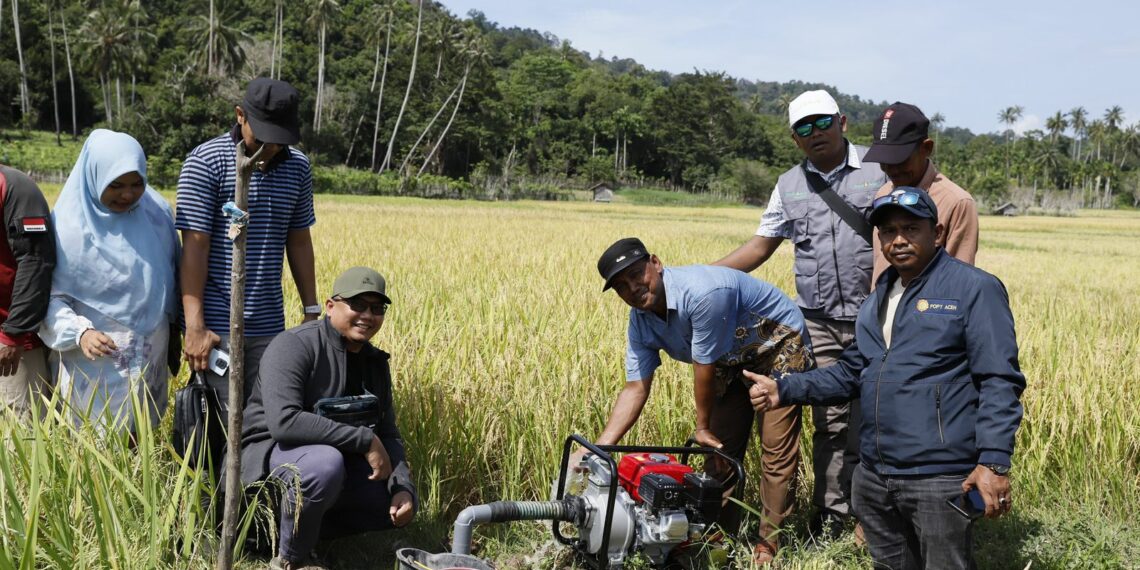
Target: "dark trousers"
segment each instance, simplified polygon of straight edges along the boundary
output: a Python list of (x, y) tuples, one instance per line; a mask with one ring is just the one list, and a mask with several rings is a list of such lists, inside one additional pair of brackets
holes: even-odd
[(896, 570), (973, 569), (971, 522), (947, 504), (946, 499), (959, 495), (967, 474), (918, 477), (883, 477), (860, 464), (855, 470), (852, 487), (852, 507), (862, 526), (875, 567)]
[[(852, 474), (858, 462), (859, 434), (862, 422), (859, 399), (846, 403), (832, 406), (812, 405), (813, 437), (813, 471), (815, 479), (812, 502), (818, 509), (845, 515), (850, 514), (850, 499)], [(844, 349), (855, 340), (855, 322), (829, 319), (805, 319), (811, 338), (817, 368), (828, 367), (838, 360)]]
[(356, 454), (344, 454), (329, 445), (275, 446), (271, 452), (269, 464), (271, 476), (283, 482), (284, 488), (280, 522), (280, 556), (291, 562), (301, 561), (311, 553), (318, 540), (393, 528), (389, 511), (391, 501), (386, 480), (373, 481), (366, 479), (373, 471), (363, 456)]

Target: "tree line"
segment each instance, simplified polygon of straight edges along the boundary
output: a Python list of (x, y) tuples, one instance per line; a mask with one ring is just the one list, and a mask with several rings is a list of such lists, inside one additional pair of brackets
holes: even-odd
[[(871, 122), (888, 102), (868, 101), (819, 83), (754, 81), (702, 70), (678, 74), (647, 69), (636, 61), (583, 52), (551, 34), (496, 24), (475, 10), (461, 19), (436, 2), (409, 0), (252, 0), (149, 0), (0, 0), (0, 126), (9, 138), (22, 129), (50, 130), (72, 138), (97, 125), (125, 131), (139, 139), (156, 162), (176, 165), (194, 145), (225, 131), (247, 80), (267, 75), (292, 82), (302, 92), (303, 146), (318, 166), (403, 180), (432, 175), (481, 184), (496, 181), (556, 180), (561, 186), (604, 181), (715, 193), (752, 202), (766, 201), (778, 174), (801, 159), (790, 138), (784, 117), (789, 100), (806, 89), (828, 88), (848, 116), (852, 141), (869, 143)], [(1014, 104), (997, 114), (1006, 132), (981, 135), (945, 125), (943, 115), (928, 109), (937, 142), (936, 160), (950, 176), (984, 200), (996, 202), (1021, 196), (1027, 188), (1034, 203), (1056, 191), (1084, 206), (1108, 207), (1140, 201), (1136, 171), (1140, 150), (1138, 125), (1123, 125), (1123, 109), (1113, 106), (1100, 117), (1080, 107), (1048, 117), (1044, 129), (1014, 134), (1025, 109)]]

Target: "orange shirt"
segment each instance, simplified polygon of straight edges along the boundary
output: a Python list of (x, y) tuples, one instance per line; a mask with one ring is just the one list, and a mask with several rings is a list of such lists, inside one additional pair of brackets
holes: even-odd
[[(978, 244), (979, 224), (976, 204), (972, 196), (966, 191), (940, 173), (932, 162), (928, 160), (927, 168), (918, 186), (931, 196), (938, 210), (938, 221), (944, 226), (946, 234), (945, 241), (939, 244), (945, 248), (948, 254), (968, 264), (974, 265)], [(889, 265), (881, 251), (877, 228), (874, 232), (874, 260), (872, 286), (876, 282), (881, 274)], [(876, 198), (888, 195), (894, 188), (894, 184), (889, 181), (876, 193)]]

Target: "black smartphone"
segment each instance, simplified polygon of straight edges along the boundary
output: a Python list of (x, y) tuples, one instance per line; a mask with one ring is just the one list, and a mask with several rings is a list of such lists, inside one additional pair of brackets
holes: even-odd
[(968, 492), (947, 499), (948, 504), (963, 516), (971, 520), (975, 520), (985, 514), (985, 501), (975, 487)]

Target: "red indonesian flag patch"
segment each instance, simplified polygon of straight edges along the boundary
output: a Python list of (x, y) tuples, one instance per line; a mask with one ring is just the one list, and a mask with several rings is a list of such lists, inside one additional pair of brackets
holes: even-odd
[(22, 220), (22, 228), (25, 233), (43, 233), (47, 231), (46, 217), (24, 217)]

